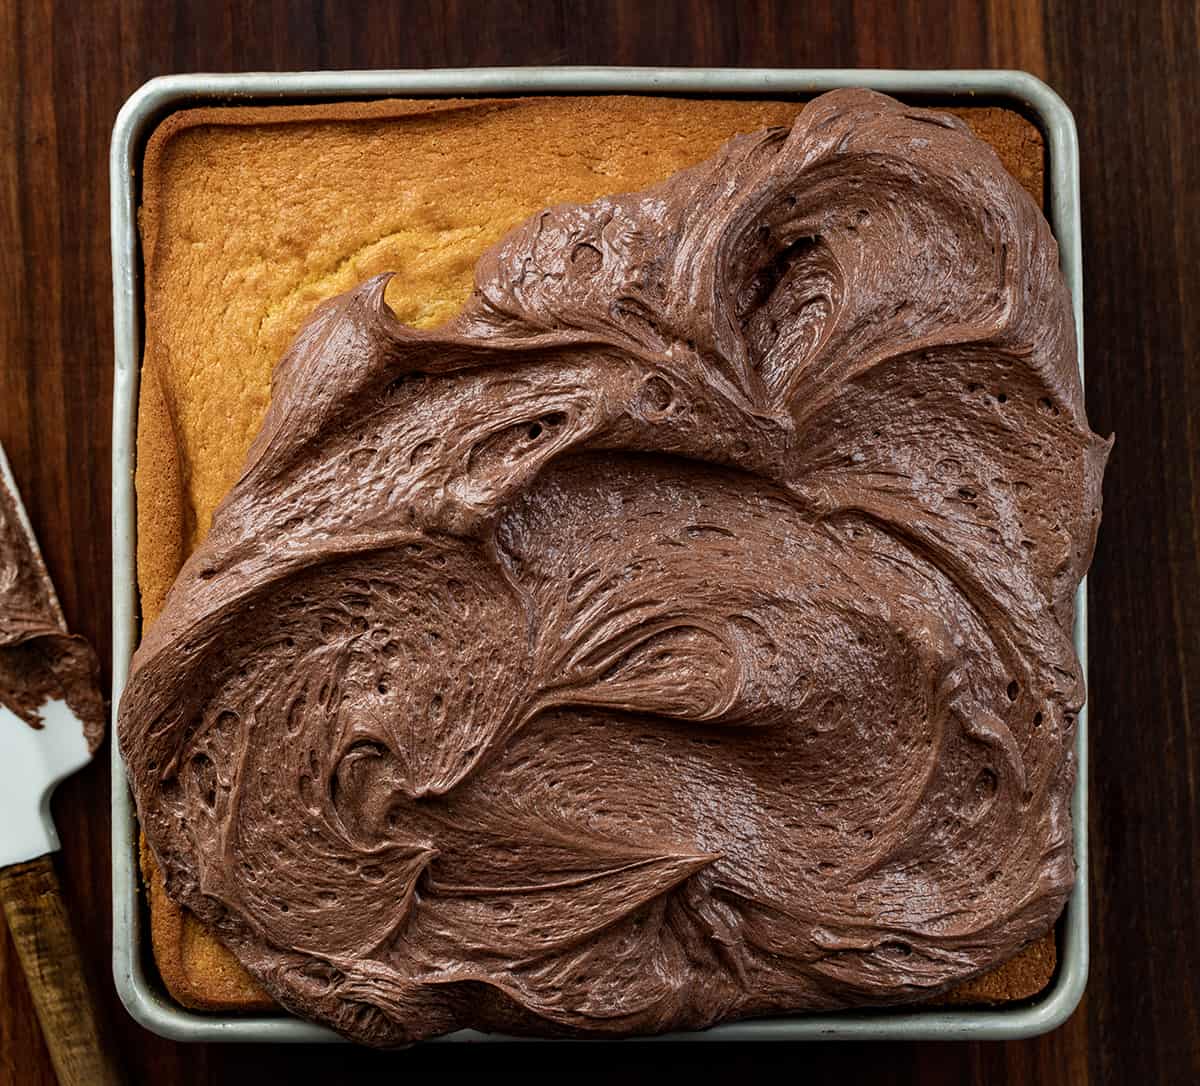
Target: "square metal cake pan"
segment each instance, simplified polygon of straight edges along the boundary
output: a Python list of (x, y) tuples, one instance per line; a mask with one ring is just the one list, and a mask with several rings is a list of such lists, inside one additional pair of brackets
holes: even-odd
[[(1083, 377), (1078, 143), (1073, 116), (1056, 92), (1028, 73), (996, 70), (916, 71), (837, 69), (707, 69), (563, 67), (166, 76), (149, 81), (128, 99), (115, 121), (110, 157), (115, 356), (112, 485), (113, 619), (112, 867), (114, 980), (121, 999), (135, 1020), (159, 1035), (185, 1041), (322, 1042), (341, 1040), (331, 1030), (281, 1013), (240, 1015), (192, 1012), (175, 1003), (160, 984), (151, 961), (148, 927), (139, 888), (137, 819), (115, 737), (116, 712), (138, 636), (134, 470), (143, 309), (140, 242), (137, 226), (141, 162), (146, 140), (158, 121), (174, 110), (200, 104), (254, 104), (390, 97), (486, 96), (623, 93), (806, 98), (837, 87), (864, 86), (908, 99), (949, 105), (1006, 104), (1021, 110), (1038, 124), (1048, 145), (1048, 209), (1073, 301)], [(991, 1008), (922, 1008), (824, 1013), (734, 1022), (697, 1033), (665, 1035), (654, 1040), (695, 1041), (1001, 1039), (1030, 1037), (1053, 1029), (1068, 1019), (1081, 998), (1088, 972), (1087, 709), (1077, 720), (1077, 780), (1072, 807), (1078, 878), (1057, 929), (1059, 966), (1048, 989), (1030, 1001)], [(1076, 597), (1075, 646), (1087, 674), (1086, 578)], [(516, 1040), (465, 1029), (440, 1040), (444, 1042)]]

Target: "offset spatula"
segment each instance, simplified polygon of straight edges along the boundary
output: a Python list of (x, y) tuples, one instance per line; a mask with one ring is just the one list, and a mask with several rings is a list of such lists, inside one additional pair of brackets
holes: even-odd
[[(97, 1015), (51, 857), (60, 844), (50, 814), (50, 797), (57, 783), (89, 762), (92, 755), (82, 722), (62, 698), (48, 697), (38, 706), (21, 704), (13, 712), (14, 697), (0, 697), (0, 901), (28, 983), (47, 1047), (60, 1084), (114, 1086), (125, 1081), (117, 1066), (114, 1048), (102, 1044)], [(18, 553), (26, 587), (32, 582), (48, 620), (66, 635), (61, 609), (43, 563), (6, 458), (0, 446), (0, 495), (0, 530), (10, 554)], [(0, 602), (14, 594), (16, 579), (11, 568), (0, 562)], [(21, 655), (5, 657), (0, 683), (20, 680)]]

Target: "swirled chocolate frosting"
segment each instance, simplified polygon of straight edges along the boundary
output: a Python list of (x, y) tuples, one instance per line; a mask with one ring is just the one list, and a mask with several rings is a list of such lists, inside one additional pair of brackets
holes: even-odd
[(42, 559), (22, 519), (17, 499), (0, 473), (0, 705), (37, 730), (43, 726), (41, 710), (51, 700), (63, 700), (79, 720), (90, 750), (94, 753), (104, 737), (106, 709), (99, 688), (99, 662), (88, 641), (68, 633), (58, 600)]
[(515, 230), (479, 262), (475, 296), (449, 326), (419, 333), (393, 318), (379, 277), (321, 306), (277, 367), (269, 412), (238, 479), (139, 649), (120, 712), (121, 741), (144, 829), (172, 896), (212, 927), (267, 990), (286, 1006), (366, 1043), (392, 1045), (467, 1026), (553, 1034), (613, 1035), (704, 1027), (725, 1018), (921, 999), (992, 967), (1052, 925), (1074, 881), (1070, 811), (1074, 720), (1085, 693), (1072, 642), (1073, 594), (1093, 551), (1107, 443), (1092, 434), (1083, 412), (1070, 300), (1047, 222), (990, 150), (955, 119), (860, 90), (816, 98), (793, 125), (735, 138), (713, 159), (642, 192), (546, 210)]

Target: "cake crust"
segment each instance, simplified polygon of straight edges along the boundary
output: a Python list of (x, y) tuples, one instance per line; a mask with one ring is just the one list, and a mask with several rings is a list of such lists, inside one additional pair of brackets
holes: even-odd
[[(138, 571), (144, 621), (152, 623), (183, 560), (204, 536), (214, 507), (234, 480), (268, 403), (271, 367), (317, 303), (380, 271), (398, 270), (386, 298), (401, 320), (421, 328), (449, 319), (470, 295), (475, 259), (513, 225), (548, 203), (577, 202), (645, 186), (710, 155), (733, 134), (792, 122), (803, 103), (607, 97), (581, 98), (390, 101), (310, 106), (188, 110), (169, 116), (151, 137), (144, 163), (141, 221), (146, 265), (146, 341), (138, 438)], [(272, 1005), (226, 949), (166, 896), (148, 853), (143, 853), (155, 957), (170, 994), (186, 1006), (211, 1010), (253, 1010)], [(1038, 129), (1014, 111), (980, 107), (954, 111), (995, 148), (1006, 168), (1041, 203), (1044, 149)], [(1027, 997), (1044, 988), (1056, 964), (1052, 933), (995, 971), (949, 993), (946, 1002), (1002, 1002)]]

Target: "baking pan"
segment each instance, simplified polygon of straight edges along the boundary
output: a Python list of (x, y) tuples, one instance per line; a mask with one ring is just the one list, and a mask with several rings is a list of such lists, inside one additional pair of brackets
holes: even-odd
[[(280, 1012), (237, 1016), (192, 1012), (175, 1003), (161, 986), (150, 962), (148, 932), (140, 902), (136, 814), (115, 739), (116, 711), (138, 636), (134, 467), (142, 307), (141, 258), (137, 222), (141, 158), (150, 131), (170, 111), (194, 105), (412, 97), (629, 93), (806, 98), (837, 87), (864, 86), (913, 100), (932, 99), (943, 104), (970, 104), (973, 98), (1014, 106), (1036, 120), (1048, 144), (1048, 211), (1073, 301), (1083, 378), (1078, 147), (1073, 114), (1053, 90), (1028, 73), (996, 70), (916, 71), (836, 69), (710, 69), (558, 67), (167, 76), (150, 80), (126, 101), (115, 122), (110, 157), (115, 359), (112, 462), (113, 643), (112, 841), (113, 965), (116, 988), (129, 1013), (143, 1026), (165, 1037), (185, 1041), (322, 1042), (341, 1040), (331, 1031)], [(939, 1008), (824, 1013), (733, 1022), (702, 1032), (663, 1035), (655, 1041), (1015, 1039), (1053, 1030), (1070, 1016), (1081, 998), (1088, 972), (1087, 709), (1077, 719), (1077, 779), (1072, 808), (1078, 878), (1058, 927), (1059, 966), (1049, 988), (1033, 1000), (994, 1008)], [(1087, 675), (1086, 577), (1076, 596), (1075, 647)], [(518, 1039), (464, 1030), (430, 1043), (481, 1042)]]

